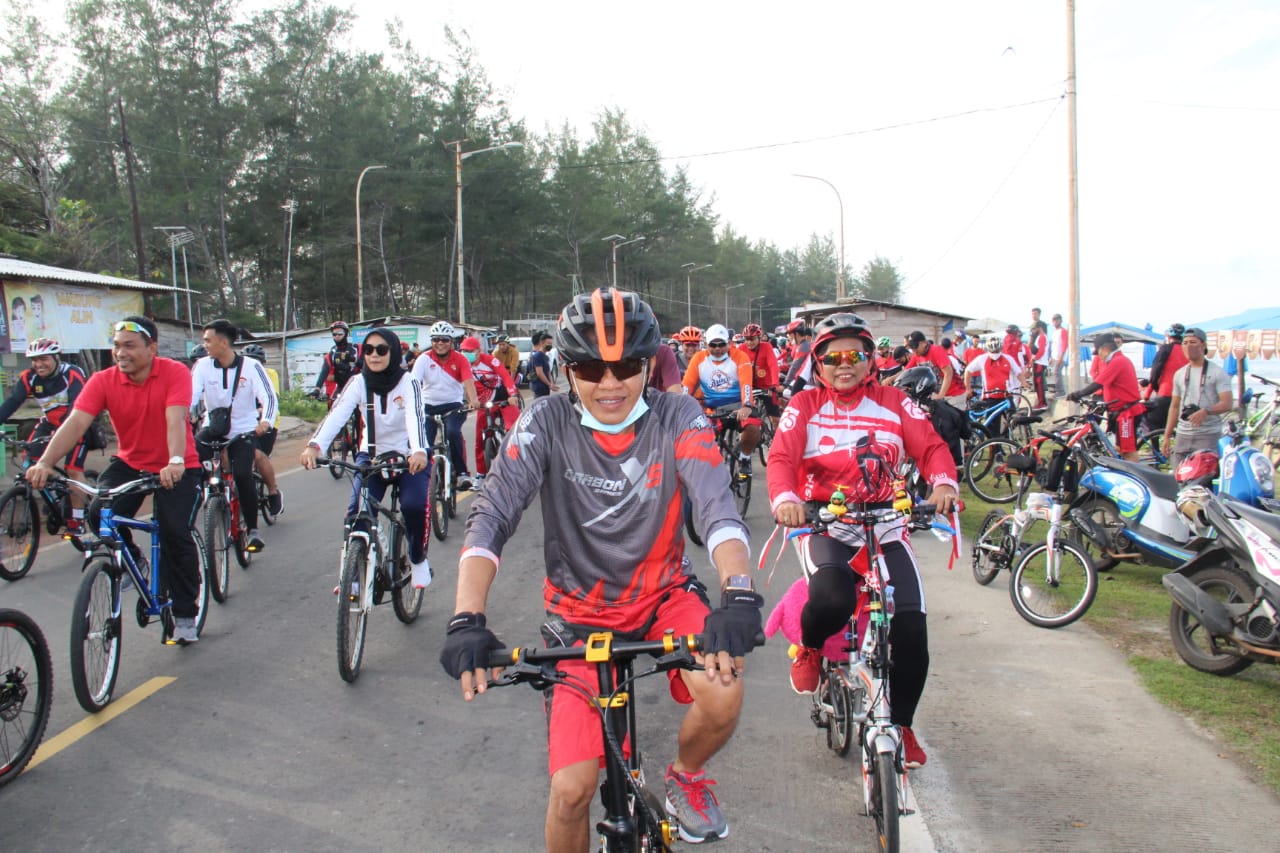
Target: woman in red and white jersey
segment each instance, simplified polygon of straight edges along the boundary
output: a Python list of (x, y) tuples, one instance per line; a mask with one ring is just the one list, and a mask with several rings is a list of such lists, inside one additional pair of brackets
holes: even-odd
[[(924, 411), (899, 388), (877, 384), (872, 364), (875, 342), (861, 316), (839, 312), (817, 325), (811, 358), (816, 385), (794, 395), (782, 418), (769, 455), (768, 480), (771, 508), (778, 522), (792, 528), (804, 525), (806, 504), (826, 504), (838, 487), (850, 503), (893, 504), (894, 480), (865, 478), (858, 459), (868, 452), (879, 456), (891, 471), (910, 456), (933, 488), (931, 497), (943, 514), (950, 511), (957, 497), (956, 468), (948, 448), (935, 432)], [(818, 685), (822, 642), (847, 622), (854, 610), (860, 581), (853, 565), (863, 547), (860, 527), (837, 525), (826, 535), (811, 535), (799, 539), (802, 563), (808, 579), (810, 595), (801, 615), (802, 644), (790, 673), (794, 691), (811, 694)], [(926, 759), (910, 728), (928, 673), (928, 648), (923, 587), (915, 557), (900, 524), (887, 523), (878, 527), (888, 578), (895, 591), (896, 612), (891, 625), (893, 722), (902, 727), (907, 766), (920, 766)]]
[(518, 389), (510, 373), (496, 356), (482, 352), (480, 339), (469, 335), (461, 341), (460, 350), (470, 365), (479, 405), (476, 410), (476, 417), (474, 449), (477, 475), (475, 486), (479, 488), (480, 479), (489, 472), (483, 450), (483, 434), (488, 425), (490, 411), (483, 406), (486, 402), (511, 400), (510, 405), (499, 408), (507, 432), (513, 428), (519, 414), (515, 399), (518, 395)]

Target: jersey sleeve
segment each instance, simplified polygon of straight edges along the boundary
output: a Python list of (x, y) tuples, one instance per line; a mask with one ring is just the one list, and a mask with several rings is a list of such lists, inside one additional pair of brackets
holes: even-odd
[(0, 406), (0, 421), (6, 420), (14, 414), (28, 398), (27, 391), (27, 381), (28, 371), (23, 371), (10, 394)]
[(325, 452), (331, 442), (363, 400), (365, 393), (365, 383), (362, 375), (355, 375), (340, 392), (329, 412), (308, 442), (317, 445)]
[(780, 503), (802, 500), (798, 494), (799, 474), (804, 454), (807, 432), (806, 425), (811, 412), (813, 398), (816, 392), (802, 391), (793, 396), (780, 420), (769, 451), (769, 465), (767, 469), (767, 482), (771, 510), (775, 510)]
[(682, 487), (690, 499), (695, 525), (700, 532), (710, 554), (721, 542), (737, 538), (749, 547), (749, 533), (737, 509), (730, 488), (729, 474), (719, 450), (711, 423), (692, 399), (681, 396), (670, 401), (676, 405), (670, 415), (678, 429), (675, 446), (675, 461)]
[(415, 377), (407, 373), (400, 378), (399, 389), (406, 397), (410, 404), (405, 407), (405, 427), (408, 438), (410, 454), (420, 451), (428, 451), (427, 447), (425, 423), (425, 408), (420, 385)]
[(77, 398), (73, 410), (82, 411), (96, 418), (106, 407), (105, 386), (107, 371), (100, 371), (92, 376), (85, 384), (84, 388)]
[(274, 423), (278, 407), (278, 399), (264, 366), (255, 359), (250, 359), (251, 371), (258, 385), (256, 393), (256, 399), (262, 406), (262, 411), (259, 420)]
[(166, 408), (176, 406), (189, 410), (193, 399), (192, 384), (188, 370), (181, 363), (168, 359), (161, 360), (157, 359), (153, 363), (153, 369), (159, 367), (164, 370), (163, 377), (166, 383), (166, 395), (165, 404)]

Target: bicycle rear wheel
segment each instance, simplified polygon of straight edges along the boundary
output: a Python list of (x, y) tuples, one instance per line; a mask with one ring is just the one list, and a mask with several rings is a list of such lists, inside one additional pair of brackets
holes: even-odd
[(215, 601), (223, 604), (228, 596), (230, 571), (230, 559), (228, 539), (228, 508), (224, 498), (220, 495), (216, 495), (210, 499), (205, 508), (204, 519), (204, 530), (198, 545), (202, 546), (204, 560), (210, 580), (209, 589)]
[(411, 566), (407, 549), (407, 539), (403, 527), (397, 525), (394, 543), (392, 547), (393, 561), (393, 609), (398, 619), (405, 624), (411, 624), (418, 617), (423, 597), (424, 590), (413, 587)]
[(966, 464), (965, 478), (975, 495), (989, 503), (1008, 503), (1017, 499), (1022, 488), (1021, 475), (1008, 467), (1007, 460), (1019, 452), (1019, 446), (1008, 438), (994, 438), (984, 443), (976, 449)]
[[(350, 454), (351, 434), (349, 427), (344, 427), (330, 445), (328, 458), (347, 462)], [(345, 472), (345, 468), (335, 465), (329, 465), (329, 472), (335, 480), (342, 478)]]
[(854, 726), (853, 718), (853, 703), (850, 689), (846, 686), (836, 670), (832, 668), (826, 672), (827, 701), (833, 710), (827, 722), (827, 746), (839, 756), (847, 756), (852, 743)]
[(898, 793), (898, 781), (894, 755), (887, 753), (879, 753), (868, 757), (868, 767), (871, 778), (871, 811), (877, 826), (880, 849), (889, 853), (898, 853), (900, 846), (900, 807)]
[(1019, 615), (1032, 624), (1045, 628), (1057, 628), (1071, 624), (1086, 613), (1096, 596), (1098, 581), (1097, 572), (1087, 554), (1070, 540), (1056, 539), (1052, 552), (1046, 542), (1029, 548), (1014, 566), (1009, 589), (1011, 600)]
[(38, 550), (40, 535), (40, 521), (39, 510), (35, 497), (26, 486), (15, 484), (0, 497), (0, 576), (9, 581), (16, 581), (28, 573), (34, 562)]
[(259, 514), (268, 526), (274, 525), (277, 517), (270, 509), (270, 493), (265, 480), (259, 473), (255, 471), (253, 476), (255, 489), (258, 501), (258, 508)]
[(971, 552), (972, 571), (975, 581), (981, 585), (988, 585), (994, 580), (1000, 569), (1011, 567), (1013, 542), (1009, 532), (1009, 522), (1000, 523), (1006, 514), (998, 510), (992, 510), (985, 516), (974, 539)]
[(432, 469), (430, 489), (430, 505), (431, 525), (433, 533), (439, 541), (444, 541), (448, 535), (449, 517), (447, 501), (445, 497), (447, 468), (443, 459), (436, 459)]
[(120, 581), (110, 557), (98, 556), (91, 559), (83, 574), (74, 603), (70, 634), (70, 659), (72, 684), (78, 702), (85, 711), (95, 714), (109, 704), (118, 675), (122, 643), (122, 618), (117, 614), (120, 595)]
[(49, 719), (52, 698), (53, 670), (50, 651), (45, 638), (36, 623), (26, 614), (16, 610), (0, 609), (0, 787), (15, 779), (29, 763), (41, 741)]
[(368, 613), (361, 606), (364, 586), (368, 577), (368, 544), (362, 537), (353, 536), (347, 540), (344, 560), (339, 586), (337, 624), (337, 647), (339, 672), (344, 681), (352, 683), (357, 679), (362, 660)]

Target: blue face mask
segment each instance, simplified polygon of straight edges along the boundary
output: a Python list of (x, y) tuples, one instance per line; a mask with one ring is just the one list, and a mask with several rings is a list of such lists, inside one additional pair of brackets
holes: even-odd
[(585, 405), (580, 402), (577, 404), (580, 411), (580, 421), (582, 425), (590, 429), (612, 435), (620, 434), (646, 413), (649, 408), (642, 394), (631, 412), (620, 424), (608, 425), (602, 423), (589, 412)]

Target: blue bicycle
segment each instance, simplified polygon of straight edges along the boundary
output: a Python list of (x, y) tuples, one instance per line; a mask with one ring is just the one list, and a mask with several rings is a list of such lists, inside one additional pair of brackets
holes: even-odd
[[(124, 623), (122, 594), (129, 584), (138, 592), (134, 618), (141, 629), (158, 617), (162, 625), (162, 643), (173, 644), (174, 619), (167, 591), (161, 587), (162, 569), (158, 522), (153, 514), (151, 520), (138, 520), (114, 514), (113, 501), (126, 495), (155, 493), (161, 487), (158, 475), (147, 475), (112, 488), (96, 488), (65, 478), (54, 478), (97, 499), (101, 505), (98, 538), (87, 541), (72, 536), (72, 543), (87, 555), (71, 618), (70, 641), (71, 680), (78, 703), (91, 714), (109, 705), (119, 672)], [(196, 620), (197, 633), (203, 629), (209, 601), (208, 567), (199, 534), (194, 530), (199, 577), (196, 601), (199, 611)], [(150, 561), (134, 558), (119, 532), (122, 527), (147, 533), (151, 540)]]

